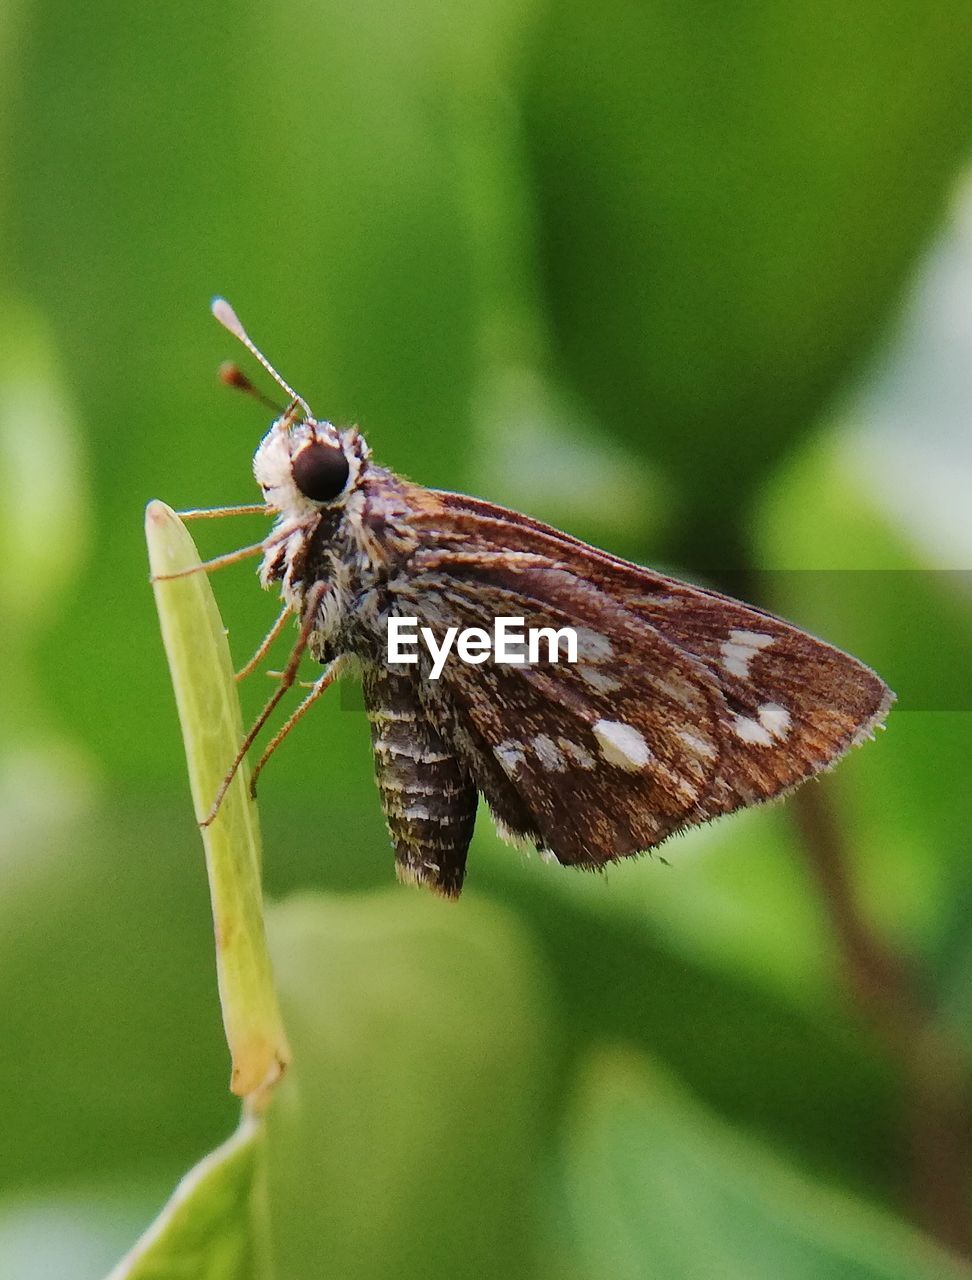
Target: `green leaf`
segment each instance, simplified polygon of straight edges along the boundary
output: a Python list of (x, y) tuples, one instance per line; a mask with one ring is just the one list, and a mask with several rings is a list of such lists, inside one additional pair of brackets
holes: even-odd
[(55, 345), (44, 321), (35, 308), (4, 299), (0, 312), (0, 488), (8, 496), (0, 509), (0, 542), (6, 550), (0, 568), (0, 613), (9, 640), (42, 620), (59, 619), (58, 599), (77, 573), (86, 546), (88, 526), (79, 426)]
[(543, 1147), (540, 1140), (551, 1080), (544, 977), (530, 948), (506, 914), (471, 897), (453, 905), (399, 889), (366, 898), (300, 898), (274, 908), (269, 917), (275, 964), (296, 1055), (268, 1113), (270, 1199), (276, 1265), (282, 1277), (329, 1275), (345, 1280), (506, 1280), (533, 1275), (531, 1249), (536, 1223), (534, 1198)]
[[(240, 768), (214, 821), (202, 830), (213, 909), (218, 979), (224, 1024), (233, 1062), (231, 1089), (247, 1098), (271, 1086), (287, 1065), (290, 1056), (274, 989), (262, 917), (261, 850), (256, 806), (249, 796), (249, 771)], [(194, 544), (176, 514), (160, 502), (152, 502), (146, 512), (146, 533), (160, 623), (180, 716), (197, 819), (205, 817), (244, 733), (225, 630), (205, 572), (195, 572), (200, 563)], [(160, 581), (157, 576), (188, 572), (187, 576)]]
[(965, 711), (972, 703), (969, 652), (972, 641), (972, 613), (960, 574), (932, 572), (922, 548), (904, 535), (891, 513), (882, 509), (869, 477), (869, 454), (857, 443), (838, 436), (798, 453), (766, 489), (756, 524), (760, 563), (769, 568), (765, 605), (868, 662), (886, 679), (899, 698), (878, 740), (853, 753), (824, 784), (838, 796), (853, 877), (873, 919), (911, 951), (935, 948), (967, 868), (968, 828), (966, 765), (972, 743), (972, 723)]
[(579, 1095), (567, 1153), (567, 1208), (590, 1276), (627, 1280), (662, 1277), (666, 1280), (749, 1280), (755, 1276), (784, 1276), (789, 1280), (934, 1280), (971, 1274), (901, 1223), (809, 1181), (763, 1149), (708, 1116), (660, 1072), (624, 1053), (602, 1054), (589, 1064)]
[[(534, 1202), (550, 1066), (543, 975), (523, 938), (504, 913), (472, 899), (457, 906), (399, 889), (387, 894), (353, 899), (306, 897), (275, 907), (268, 913), (275, 960), (296, 1059), (260, 1121), (245, 1120), (238, 1134), (184, 1178), (168, 1207), (111, 1280), (148, 1277), (241, 1280), (262, 1275), (264, 1244), (279, 1277), (332, 1275), (343, 1280), (512, 1280), (533, 1277), (533, 1243), (538, 1222)], [(263, 1135), (266, 1126), (268, 1168), (262, 1166)]]
[[(761, 989), (738, 974), (736, 957), (720, 967), (682, 940), (675, 944), (645, 916), (620, 903), (620, 895), (592, 876), (552, 889), (563, 869), (540, 866), (530, 875), (499, 845), (485, 866), (479, 859), (485, 841), (477, 836), (474, 885), (488, 884), (516, 901), (546, 959), (557, 986), (556, 1001), (571, 1032), (562, 1047), (571, 1068), (603, 1043), (624, 1043), (660, 1059), (712, 1109), (799, 1154), (801, 1160), (830, 1179), (882, 1199), (897, 1197), (904, 1174), (897, 1159), (901, 1083), (894, 1066), (842, 1005), (831, 977), (825, 1006), (811, 999), (795, 1003), (764, 982)], [(673, 847), (670, 867), (643, 861), (610, 872), (608, 885), (645, 880), (643, 895), (664, 878), (679, 879), (681, 850)], [(807, 1107), (807, 1098), (827, 1097), (827, 1108)], [(744, 822), (739, 838), (745, 840), (754, 814)], [(807, 954), (807, 940), (797, 938), (794, 947)], [(786, 856), (785, 845), (766, 856)], [(773, 910), (772, 895), (761, 910)], [(757, 885), (751, 901), (759, 902)]]
[(967, 152), (969, 129), (964, 87), (972, 69), (972, 29), (963, 0), (941, 0), (922, 6), (866, 0), (850, 9), (840, 3), (685, 6), (568, 0), (548, 7), (535, 46), (528, 110), (549, 300), (566, 376), (584, 391), (598, 416), (647, 459), (665, 463), (685, 487), (684, 551), (695, 550), (699, 568), (733, 564), (731, 533), (760, 479), (811, 426), (825, 403), (874, 340)]
[(81, 442), (74, 407), (52, 336), (35, 307), (0, 297), (0, 489), (5, 497), (0, 509), (0, 628), (4, 638), (4, 657), (0, 669), (0, 747), (14, 741), (21, 752), (26, 745), (50, 741), (57, 718), (35, 680), (31, 648), (44, 625), (63, 635), (64, 596), (75, 580), (85, 549), (88, 531), (87, 492), (81, 461)]
[(235, 1134), (184, 1176), (164, 1210), (134, 1248), (111, 1272), (108, 1280), (206, 1280), (261, 1280), (268, 1275), (265, 1237), (260, 1233), (264, 1221), (256, 1200), (263, 1194), (258, 1174), (263, 1141), (262, 1121), (246, 1117)]

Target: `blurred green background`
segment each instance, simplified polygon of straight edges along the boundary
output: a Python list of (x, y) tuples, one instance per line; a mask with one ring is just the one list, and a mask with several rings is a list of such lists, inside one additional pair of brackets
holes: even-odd
[[(319, 1277), (936, 1277), (968, 1273), (972, 1047), (972, 662), (972, 439), (972, 194), (972, 15), (966, 2), (672, 4), (386, 3), (131, 5), (7, 0), (0, 46), (0, 1276), (98, 1280), (148, 1226), (181, 1175), (236, 1124), (215, 988), (205, 875), (146, 568), (141, 512), (156, 495), (178, 507), (255, 501), (249, 458), (267, 423), (262, 409), (216, 385), (218, 362), (246, 357), (206, 313), (219, 292), (320, 416), (361, 422), (379, 459), (416, 479), (512, 504), (621, 554), (745, 592), (871, 662), (902, 695), (885, 734), (787, 805), (738, 816), (598, 878), (572, 874), (501, 846), (482, 814), (463, 900), (450, 906), (397, 887), (371, 773), (366, 722), (348, 693), (324, 703), (275, 760), (261, 788), (270, 931), (297, 1066), (269, 1115), (269, 1157), (253, 1191), (246, 1162), (201, 1202), (152, 1276)], [(240, 663), (276, 614), (245, 562), (213, 579)], [(259, 520), (194, 529), (209, 555), (260, 537)], [(266, 695), (258, 674), (242, 692), (250, 714)]]

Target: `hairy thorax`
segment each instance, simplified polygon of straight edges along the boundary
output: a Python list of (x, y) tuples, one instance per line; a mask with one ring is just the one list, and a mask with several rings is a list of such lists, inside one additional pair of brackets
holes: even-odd
[(287, 526), (300, 516), (282, 509), (276, 528), (284, 537), (267, 555), (261, 568), (261, 581), (267, 589), (279, 582), (282, 597), (298, 618), (303, 617), (310, 589), (317, 587), (319, 597), (309, 643), (311, 654), (322, 663), (348, 653), (368, 663), (385, 661), (387, 616), (395, 609), (395, 597), (388, 583), (399, 575), (420, 541), (410, 522), (412, 485), (383, 468), (366, 463), (345, 502), (319, 510), (288, 535)]

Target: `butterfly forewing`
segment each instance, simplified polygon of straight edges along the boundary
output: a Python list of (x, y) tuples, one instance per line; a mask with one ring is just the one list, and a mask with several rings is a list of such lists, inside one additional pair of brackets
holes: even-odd
[(894, 696), (871, 670), (848, 655), (775, 618), (719, 595), (672, 583), (665, 603), (649, 596), (629, 599), (629, 608), (651, 626), (662, 630), (678, 645), (701, 658), (719, 687), (724, 703), (722, 726), (726, 746), (717, 791), (710, 800), (716, 812), (776, 795), (835, 762), (849, 747), (869, 735), (884, 717)]
[(440, 633), (446, 626), (489, 628), (496, 616), (522, 617), (526, 627), (575, 627), (579, 640), (578, 663), (470, 666), (450, 657), (439, 690), (423, 680), (432, 716), (448, 701), (456, 732), (495, 814), (514, 833), (536, 839), (565, 863), (592, 866), (650, 848), (681, 828), (777, 795), (830, 765), (884, 716), (892, 695), (863, 664), (770, 615), (611, 557), (526, 517), (466, 497), (424, 492), (419, 521), (423, 544), (410, 563), (407, 582), (395, 584), (421, 621)]

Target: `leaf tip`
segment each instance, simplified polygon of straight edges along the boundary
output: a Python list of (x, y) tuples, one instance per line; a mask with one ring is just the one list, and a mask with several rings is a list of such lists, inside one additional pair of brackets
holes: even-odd
[(174, 511), (165, 503), (157, 499), (153, 499), (147, 505), (145, 511), (145, 523), (147, 530), (153, 526), (161, 526), (176, 517)]

